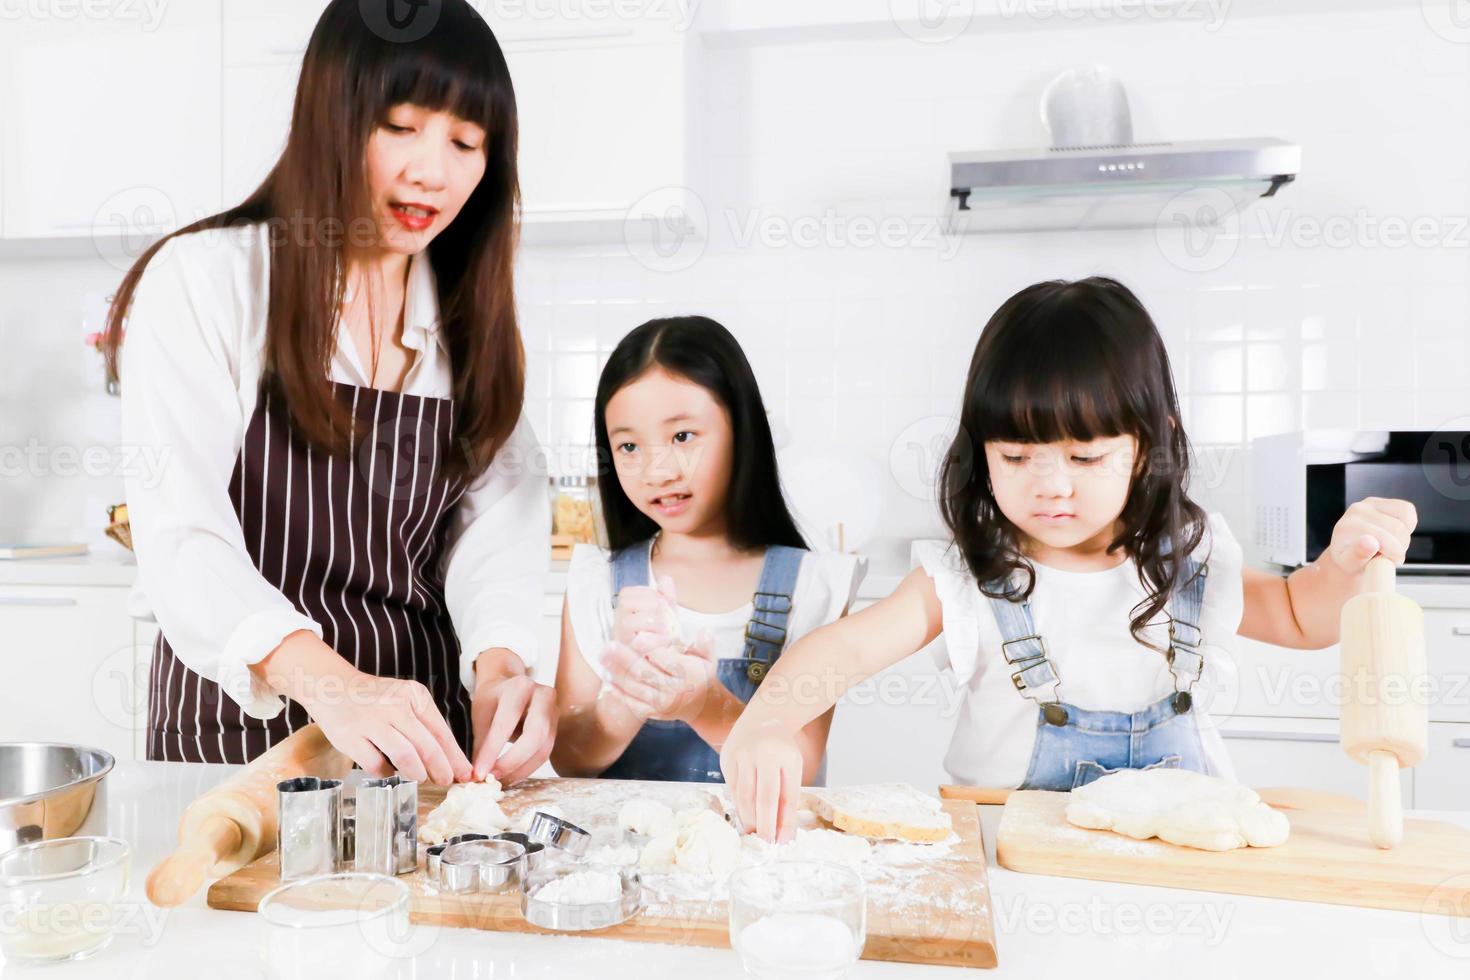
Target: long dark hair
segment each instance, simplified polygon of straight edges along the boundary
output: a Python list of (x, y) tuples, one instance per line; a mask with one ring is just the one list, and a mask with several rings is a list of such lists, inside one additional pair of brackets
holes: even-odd
[[(1131, 611), (1130, 632), (1144, 644), (1143, 629), (1166, 607), (1170, 594), (1183, 583), (1183, 561), (1203, 541), (1206, 513), (1187, 496), (1190, 450), (1182, 424), (1166, 348), (1150, 316), (1133, 293), (1114, 279), (1095, 277), (1074, 282), (1050, 281), (1029, 286), (1005, 301), (984, 327), (971, 361), (961, 410), (960, 429), (939, 473), (942, 514), (965, 561), (986, 594), (1018, 599), (1030, 597), (1036, 572), (1020, 551), (1017, 529), (1000, 510), (993, 495), (984, 447), (989, 440), (1040, 443), (1131, 435), (1139, 442), (1131, 485), (1109, 553), (1121, 550), (1135, 561), (1148, 596)], [(991, 590), (996, 580), (1007, 581), (1007, 588)], [(1011, 581), (1016, 571), (1022, 572), (1022, 584)]]
[(779, 544), (804, 549), (806, 545), (789, 510), (781, 490), (772, 435), (755, 376), (738, 342), (724, 326), (702, 315), (650, 320), (632, 331), (615, 348), (601, 374), (595, 400), (595, 439), (600, 498), (610, 547), (615, 551), (650, 538), (660, 527), (632, 503), (618, 482), (606, 420), (606, 406), (617, 392), (656, 366), (707, 389), (728, 411), (732, 425), (733, 460), (726, 500), (726, 535), (733, 546), (745, 550)]
[(285, 150), (263, 183), (239, 205), (176, 230), (145, 251), (124, 278), (109, 314), (105, 349), (115, 370), (127, 314), (138, 283), (151, 258), (172, 236), (265, 222), (270, 231), (270, 287), (262, 390), (283, 399), (296, 429), (312, 444), (334, 453), (347, 447), (355, 427), (348, 408), (335, 397), (329, 373), (345, 286), (344, 235), (352, 243), (366, 226), (375, 236), (364, 161), (368, 140), (394, 106), (405, 103), (454, 114), (485, 129), (486, 172), (457, 217), (427, 248), (436, 279), (441, 325), (450, 355), (456, 411), (456, 441), (464, 453), (451, 458), (450, 471), (482, 470), (515, 428), (524, 394), (524, 354), (515, 315), (513, 273), (519, 214), (516, 102), (506, 61), (490, 28), (466, 0), (450, 0), (416, 11), (419, 19), (437, 13), (431, 24), (397, 27), (389, 17), (395, 0), (333, 0), (318, 21), (306, 49)]

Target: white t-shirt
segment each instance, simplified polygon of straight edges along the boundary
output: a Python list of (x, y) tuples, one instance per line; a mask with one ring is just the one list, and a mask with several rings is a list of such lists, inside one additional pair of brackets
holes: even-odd
[[(614, 616), (612, 602), (612, 570), (609, 552), (593, 545), (577, 545), (569, 565), (566, 594), (572, 630), (582, 656), (605, 682), (609, 677), (601, 662), (601, 653), (614, 634)], [(802, 636), (841, 617), (852, 601), (867, 570), (866, 559), (850, 554), (809, 552), (804, 555), (795, 590), (787, 631), (786, 650)], [(714, 642), (714, 655), (719, 659), (736, 659), (743, 655), (745, 629), (754, 609), (751, 601), (731, 611), (708, 613), (677, 607), (680, 629), (686, 640), (694, 638), (702, 629), (710, 629)]]
[[(930, 542), (915, 549), (926, 573), (932, 578), (942, 607), (942, 638), (932, 646), (938, 666), (952, 670), (965, 695), (944, 766), (956, 783), (992, 788), (1018, 788), (1024, 781), (1035, 744), (1039, 706), (1016, 689), (1010, 676), (1015, 670), (1002, 656), (1000, 630), (990, 606), (956, 548)], [(1034, 624), (1061, 679), (1058, 699), (1086, 710), (1137, 712), (1171, 694), (1175, 684), (1162, 653), (1138, 643), (1129, 630), (1131, 611), (1148, 594), (1131, 559), (1114, 568), (1096, 572), (1070, 572), (1036, 564), (1036, 584), (1030, 600)], [(1209, 514), (1207, 532), (1193, 557), (1209, 564), (1200, 625), (1203, 636), (1204, 673), (1192, 690), (1196, 706), (1190, 714), (1199, 725), (1210, 774), (1233, 779), (1234, 771), (1217, 726), (1207, 712), (1216, 692), (1235, 687), (1235, 638), (1243, 611), (1242, 550), (1221, 515)], [(1161, 615), (1144, 630), (1146, 639), (1166, 649), (1168, 617)]]

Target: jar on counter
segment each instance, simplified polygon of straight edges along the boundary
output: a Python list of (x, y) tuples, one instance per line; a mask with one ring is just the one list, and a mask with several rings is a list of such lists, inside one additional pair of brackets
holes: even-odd
[(597, 525), (594, 506), (593, 481), (585, 476), (561, 476), (554, 479), (553, 503), (552, 550), (554, 559), (563, 560), (569, 559), (573, 547), (580, 543), (594, 544), (598, 542)]

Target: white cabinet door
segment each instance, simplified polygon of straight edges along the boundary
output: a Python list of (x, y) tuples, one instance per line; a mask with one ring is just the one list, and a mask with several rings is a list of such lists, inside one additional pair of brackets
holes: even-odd
[(146, 760), (147, 720), (149, 689), (149, 676), (154, 645), (161, 629), (155, 624), (133, 621), (133, 669), (132, 682), (128, 690), (129, 699), (137, 718), (137, 727), (135, 739), (135, 760)]
[(222, 30), (224, 65), (222, 86), (223, 126), (222, 194), (225, 207), (236, 206), (261, 183), (284, 149), (303, 55), (314, 26), (326, 5), (324, 0), (224, 0)]
[(1413, 805), (1419, 809), (1442, 810), (1470, 810), (1470, 724), (1430, 723), (1429, 753), (1414, 771), (1415, 792)]
[(126, 612), (127, 588), (97, 587), (0, 586), (0, 737), (0, 741), (42, 740), (75, 743), (104, 749), (120, 760), (133, 759), (135, 731), (141, 720), (135, 683), (132, 623)]
[(1431, 681), (1429, 692), (1429, 717), (1431, 721), (1470, 723), (1470, 609), (1426, 609), (1425, 614), (1425, 636), (1428, 670)]
[(518, 164), (527, 222), (578, 216), (612, 216), (620, 221), (633, 203), (664, 188), (686, 186), (685, 49), (682, 43), (639, 44), (587, 43), (560, 47), (507, 46), (506, 54), (515, 86), (520, 123)]
[(152, 28), (132, 18), (7, 21), (8, 62), (0, 79), (0, 104), (4, 104), (4, 236), (8, 238), (95, 237), (108, 240), (133, 239), (132, 246), (167, 229), (217, 211), (220, 204), (220, 42), (218, 6), (207, 4), (172, 4)]
[(1216, 714), (1238, 714), (1254, 716), (1333, 719), (1339, 717), (1342, 694), (1339, 648), (1335, 645), (1321, 650), (1298, 650), (1279, 647), (1239, 637), (1236, 641), (1237, 659), (1238, 693), (1219, 699), (1212, 709)]
[[(1366, 800), (1368, 781), (1368, 767), (1352, 761), (1341, 748), (1337, 720), (1234, 716), (1216, 719), (1235, 768), (1238, 782), (1251, 787), (1293, 787), (1326, 790)], [(1405, 770), (1400, 774), (1405, 806), (1412, 805), (1413, 770)]]

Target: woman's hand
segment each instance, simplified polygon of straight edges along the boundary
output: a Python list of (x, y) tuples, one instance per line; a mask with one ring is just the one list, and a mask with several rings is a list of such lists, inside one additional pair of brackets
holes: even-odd
[(704, 630), (682, 653), (665, 634), (638, 632), (629, 645), (612, 640), (604, 652), (602, 660), (610, 675), (608, 683), (612, 695), (623, 701), (639, 720), (655, 719), (690, 722), (702, 712), (716, 678), (716, 663), (713, 653), (713, 637)]
[(1370, 559), (1381, 553), (1398, 566), (1405, 561), (1412, 533), (1417, 523), (1417, 514), (1412, 502), (1396, 499), (1370, 497), (1352, 504), (1336, 524), (1325, 554), (1343, 573), (1356, 576), (1364, 572)]
[(794, 734), (773, 718), (749, 725), (744, 717), (736, 724), (721, 752), (721, 768), (743, 827), (770, 842), (784, 843), (794, 837), (797, 811), (800, 801), (803, 770), (803, 757)]
[(488, 773), (506, 786), (528, 777), (548, 759), (556, 736), (558, 713), (554, 688), (533, 681), (518, 658), (507, 649), (485, 652), (476, 661), (476, 685), (471, 698), (471, 717), (474, 736), (474, 756), (473, 779), (482, 780)]
[(397, 773), (410, 780), (447, 784), (470, 777), (471, 767), (427, 688), (416, 681), (377, 677), (358, 670), (310, 632), (295, 632), (251, 670), (275, 691), (300, 703), (334, 746), (369, 774), (381, 778)]

